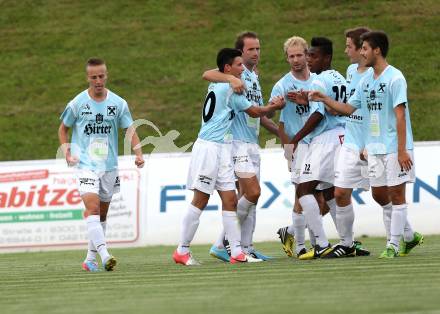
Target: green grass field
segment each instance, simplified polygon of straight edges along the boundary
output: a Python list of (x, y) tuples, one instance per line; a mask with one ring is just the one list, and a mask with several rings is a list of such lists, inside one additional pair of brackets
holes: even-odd
[(298, 261), (285, 256), (279, 243), (271, 242), (257, 244), (260, 250), (275, 257), (273, 261), (255, 264), (230, 265), (214, 259), (208, 255), (209, 245), (194, 246), (192, 250), (197, 258), (202, 262), (202, 266), (190, 268), (174, 264), (170, 257), (175, 247), (163, 246), (155, 247), (111, 250), (120, 263), (114, 272), (88, 273), (81, 271), (80, 265), (84, 255), (84, 251), (73, 251), (38, 253), (2, 254), (0, 261), (0, 299), (1, 313), (190, 313), (406, 313), (440, 313), (440, 255), (440, 236), (428, 236), (422, 246), (414, 249), (409, 256), (388, 260), (378, 260), (377, 255), (383, 250), (384, 238), (368, 238), (362, 239), (365, 246), (373, 252), (373, 256), (331, 260)]
[[(85, 0), (71, 1), (47, 0), (43, 1), (31, 0), (14, 1), (0, 0), (0, 96), (0, 160), (17, 160), (54, 158), (58, 146), (57, 131), (60, 115), (69, 100), (86, 88), (84, 63), (90, 56), (100, 56), (107, 60), (109, 71), (109, 88), (126, 98), (130, 105), (135, 119), (149, 119), (157, 125), (163, 134), (175, 128), (181, 133), (176, 142), (180, 147), (195, 139), (200, 126), (200, 113), (207, 85), (201, 78), (203, 70), (215, 67), (215, 57), (219, 48), (232, 45), (236, 34), (247, 29), (259, 32), (262, 48), (260, 69), (263, 95), (267, 101), (274, 83), (289, 70), (282, 52), (282, 43), (291, 35), (300, 35), (309, 40), (314, 36), (329, 36), (334, 42), (334, 67), (345, 74), (348, 62), (343, 52), (345, 43), (344, 30), (351, 27), (363, 25), (387, 31), (391, 40), (389, 61), (404, 72), (409, 85), (409, 94), (414, 136), (416, 140), (438, 140), (440, 132), (439, 116), (440, 80), (440, 43), (438, 29), (440, 22), (440, 0), (363, 1), (322, 0), (318, 1), (298, 0), (293, 2), (288, 0), (268, 1), (257, 0), (237, 1), (190, 0), (186, 1), (155, 0), (145, 1), (128, 0), (124, 1), (111, 0), (103, 2)], [(151, 128), (144, 126), (139, 129), (142, 138), (148, 135), (158, 136)], [(262, 146), (269, 137), (266, 131), (262, 131)], [(151, 151), (151, 145), (144, 150)]]

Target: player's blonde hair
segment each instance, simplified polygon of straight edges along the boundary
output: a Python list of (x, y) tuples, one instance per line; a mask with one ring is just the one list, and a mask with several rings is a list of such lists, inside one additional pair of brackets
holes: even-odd
[(301, 37), (297, 36), (292, 36), (286, 40), (283, 47), (284, 48), (284, 52), (287, 56), (287, 49), (294, 46), (299, 46), (303, 48), (305, 52), (308, 48), (308, 45), (306, 41), (306, 40)]

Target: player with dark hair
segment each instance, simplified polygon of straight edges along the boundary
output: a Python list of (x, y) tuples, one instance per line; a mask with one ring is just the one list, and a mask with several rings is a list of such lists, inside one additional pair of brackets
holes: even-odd
[[(194, 191), (193, 198), (183, 219), (180, 244), (173, 255), (174, 262), (189, 266), (200, 264), (192, 256), (189, 248), (199, 224), (199, 218), (207, 204), (212, 193), (217, 190), (222, 201), (223, 228), (230, 245), (231, 252), (230, 263), (244, 262), (256, 262), (263, 261), (244, 253), (241, 246), (241, 235), (237, 212), (237, 197), (235, 191), (235, 181), (233, 164), (231, 152), (232, 147), (230, 130), (232, 122), (240, 111), (244, 111), (251, 117), (256, 118), (267, 114), (284, 107), (284, 99), (280, 97), (274, 99), (266, 106), (253, 105), (243, 94), (235, 94), (228, 83), (210, 83), (202, 112), (202, 125), (196, 142), (193, 147), (187, 183), (187, 188)], [(239, 78), (244, 69), (240, 50), (229, 48), (224, 48), (217, 54), (217, 66), (221, 72)]]
[[(330, 98), (319, 91), (314, 91), (309, 94), (310, 99), (321, 101), (338, 112), (349, 116), (357, 109), (368, 110), (367, 121), (367, 128), (366, 150), (368, 154), (368, 170), (371, 186), (381, 188), (384, 192), (389, 194), (392, 204), (392, 208), (388, 222), (384, 212), (384, 221), (387, 233), (390, 235), (385, 250), (379, 258), (393, 258), (399, 255), (406, 255), (417, 245), (423, 243), (423, 236), (419, 233), (413, 231), (407, 220), (407, 206), (405, 196), (406, 182), (414, 182), (415, 178), (413, 150), (413, 140), (408, 105), (406, 81), (401, 71), (388, 64), (386, 57), (389, 45), (388, 38), (384, 32), (378, 31), (366, 32), (361, 36), (362, 44), (361, 54), (364, 59), (365, 66), (373, 68), (360, 81), (354, 93), (346, 104)], [(401, 245), (398, 244), (403, 236), (403, 241)]]
[[(258, 258), (266, 260), (269, 258), (256, 250), (253, 246), (253, 235), (255, 230), (256, 220), (256, 207), (261, 191), (259, 182), (260, 176), (259, 132), (260, 124), (273, 134), (278, 136), (278, 126), (270, 119), (266, 115), (259, 118), (254, 118), (243, 112), (239, 112), (231, 125), (231, 132), (233, 137), (232, 150), (235, 174), (237, 178), (237, 184), (240, 196), (238, 202), (237, 214), (238, 214), (241, 226), (242, 240), (242, 247), (244, 251)], [(243, 88), (240, 84), (244, 84), (246, 98), (251, 102), (262, 107), (264, 103), (259, 78), (255, 70), (260, 58), (260, 43), (257, 34), (253, 32), (243, 32), (236, 37), (235, 48), (241, 51), (244, 65), (244, 70), (241, 76), (241, 80), (233, 76), (228, 76), (216, 70), (207, 71), (203, 74), (203, 78), (209, 81), (216, 82), (230, 82), (237, 92), (241, 92)], [(211, 255), (222, 260), (227, 261), (229, 257), (225, 248), (225, 243), (227, 249), (227, 241), (223, 241), (224, 233), (221, 233), (215, 243), (210, 250)]]

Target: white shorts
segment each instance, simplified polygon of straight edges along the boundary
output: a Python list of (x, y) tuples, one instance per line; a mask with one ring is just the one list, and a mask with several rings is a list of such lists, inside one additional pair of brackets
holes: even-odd
[(319, 181), (327, 183), (325, 188), (331, 187), (334, 183), (335, 171), (335, 162), (336, 162), (339, 150), (343, 141), (344, 133), (344, 128), (338, 127), (327, 131), (315, 137), (309, 145), (309, 148), (302, 163), (299, 183), (303, 183), (313, 181)]
[(291, 172), (291, 181), (294, 185), (299, 183), (299, 178), (301, 173), (303, 160), (306, 156), (308, 151), (309, 145), (304, 143), (299, 143), (297, 148), (292, 156), (292, 159), (290, 163), (290, 167), (289, 171)]
[(260, 158), (259, 147), (257, 144), (234, 140), (232, 143), (232, 157), (236, 178), (237, 180), (239, 176), (247, 178), (251, 177), (255, 175), (259, 180), (260, 176)]
[(231, 151), (233, 146), (229, 143), (219, 143), (197, 139), (192, 150), (190, 165), (187, 180), (187, 189), (193, 190), (196, 189), (207, 194), (213, 194), (214, 190), (227, 191), (236, 189), (235, 184), (235, 179)]
[(87, 193), (93, 193), (98, 195), (101, 201), (106, 202), (110, 202), (113, 195), (120, 192), (120, 181), (117, 170), (102, 172), (98, 173), (90, 170), (83, 169), (79, 169), (76, 173), (78, 188), (79, 192), (81, 196)]
[(396, 186), (406, 182), (410, 182), (411, 183), (415, 181), (415, 168), (414, 155), (412, 150), (407, 150), (413, 163), (413, 165), (409, 172), (402, 170), (398, 162), (398, 158), (397, 153), (384, 154), (378, 155), (368, 155), (368, 171), (370, 182), (371, 187), (387, 186)]
[(334, 186), (342, 188), (353, 189), (360, 188), (365, 190), (369, 190), (368, 167), (367, 161), (360, 159), (360, 153), (358, 150), (354, 150), (343, 145), (340, 150), (336, 164), (335, 171), (335, 179)]

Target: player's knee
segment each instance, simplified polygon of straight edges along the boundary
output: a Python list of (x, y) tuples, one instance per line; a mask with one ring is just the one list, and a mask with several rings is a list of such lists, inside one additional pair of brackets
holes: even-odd
[(248, 191), (247, 190), (246, 197), (248, 200), (249, 201), (255, 204), (257, 203), (259, 198), (261, 194), (261, 189), (259, 186), (255, 186), (257, 187), (254, 187)]
[(390, 199), (389, 194), (383, 194), (385, 193), (376, 192), (374, 189), (372, 192), (372, 196), (375, 201), (376, 202), (380, 205), (382, 206), (386, 205), (390, 203)]
[(346, 203), (350, 201), (351, 194), (350, 192), (343, 189), (335, 189), (334, 194), (335, 199), (337, 203), (338, 204), (342, 203)]

